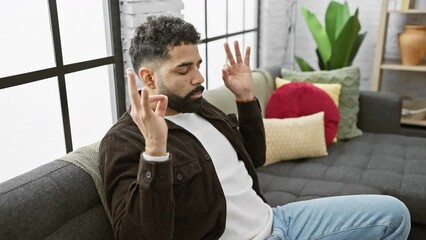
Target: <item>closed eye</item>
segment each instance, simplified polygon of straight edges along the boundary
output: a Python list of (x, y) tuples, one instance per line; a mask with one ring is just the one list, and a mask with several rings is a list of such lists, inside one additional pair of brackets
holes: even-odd
[[(178, 69), (177, 73), (181, 75), (183, 75), (187, 74), (192, 66), (193, 66), (193, 62), (184, 62), (180, 64), (176, 67)], [(199, 69), (201, 65), (202, 61), (201, 58), (195, 65), (197, 69)]]
[(188, 69), (187, 67), (183, 69), (179, 71), (178, 70), (178, 74), (183, 75), (187, 74), (189, 70)]

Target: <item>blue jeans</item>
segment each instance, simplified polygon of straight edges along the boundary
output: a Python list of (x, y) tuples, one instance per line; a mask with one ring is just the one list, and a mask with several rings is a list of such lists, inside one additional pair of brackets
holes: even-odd
[(323, 198), (305, 201), (296, 202), (273, 208), (274, 215), (273, 220), (272, 236), (267, 240), (310, 240), (314, 239), (329, 240), (343, 239), (356, 240), (362, 240), (389, 239), (402, 240), (407, 239), (411, 225), (409, 212), (406, 206), (400, 201), (394, 197), (379, 195), (353, 195), (351, 196), (346, 196)]

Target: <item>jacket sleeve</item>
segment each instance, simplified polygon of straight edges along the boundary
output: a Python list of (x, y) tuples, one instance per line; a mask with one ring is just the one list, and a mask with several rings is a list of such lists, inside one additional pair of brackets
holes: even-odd
[(125, 138), (117, 134), (110, 134), (103, 139), (100, 146), (100, 169), (104, 184), (108, 205), (112, 215), (115, 239), (173, 239), (174, 215), (174, 207), (172, 175), (171, 155), (169, 160), (164, 162), (150, 162), (145, 160), (142, 154), (144, 147)]
[(266, 146), (265, 133), (261, 111), (259, 103), (258, 103), (257, 99), (249, 102), (237, 102), (237, 106), (239, 118), (239, 129), (242, 136), (244, 145), (251, 158), (253, 162), (254, 167), (259, 167), (263, 165), (265, 161), (266, 157)]

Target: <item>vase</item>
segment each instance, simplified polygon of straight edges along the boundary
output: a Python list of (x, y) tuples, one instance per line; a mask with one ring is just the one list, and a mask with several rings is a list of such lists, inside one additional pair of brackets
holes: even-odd
[(407, 25), (404, 27), (404, 31), (398, 34), (398, 40), (400, 51), (402, 63), (404, 65), (417, 65), (421, 63), (426, 54), (426, 25)]

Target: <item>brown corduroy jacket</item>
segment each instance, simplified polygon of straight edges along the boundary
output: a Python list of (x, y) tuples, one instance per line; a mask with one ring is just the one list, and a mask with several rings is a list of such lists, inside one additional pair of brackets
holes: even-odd
[[(164, 162), (149, 162), (144, 159), (142, 153), (144, 149), (144, 138), (127, 111), (115, 125), (111, 128), (103, 139), (100, 146), (100, 169), (104, 183), (108, 205), (113, 218), (113, 228), (116, 239), (122, 239), (167, 240), (172, 239), (181, 240), (218, 239), (224, 232), (226, 217), (226, 204), (222, 188), (210, 157), (199, 141), (191, 133), (170, 121), (166, 120), (169, 129), (168, 136), (167, 149), (170, 154), (169, 160)], [(239, 159), (243, 161), (247, 170), (253, 181), (253, 188), (262, 199), (255, 168), (263, 165), (265, 158), (265, 136), (262, 118), (259, 105), (257, 101), (242, 103), (237, 103), (239, 121), (234, 117), (228, 116), (203, 99), (201, 110), (198, 114), (203, 117), (221, 132), (230, 142), (238, 154)]]

